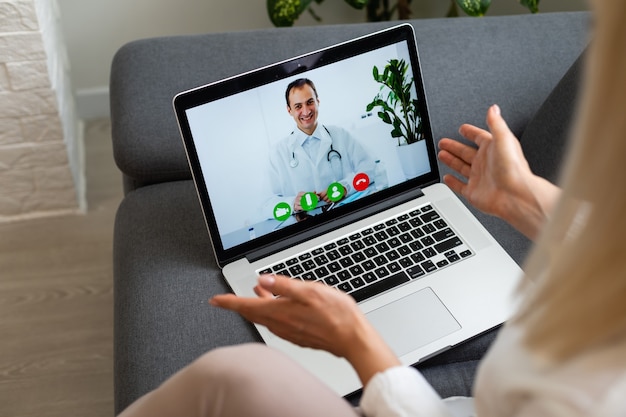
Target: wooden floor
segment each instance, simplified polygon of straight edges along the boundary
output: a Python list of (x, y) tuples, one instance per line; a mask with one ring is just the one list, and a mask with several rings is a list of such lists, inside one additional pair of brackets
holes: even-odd
[(112, 250), (113, 222), (115, 211), (122, 197), (120, 175), (113, 163), (110, 135), (110, 124), (107, 119), (87, 123), (85, 136), (86, 152), (88, 212), (84, 215), (71, 215), (0, 225), (0, 417), (113, 416), (113, 343)]

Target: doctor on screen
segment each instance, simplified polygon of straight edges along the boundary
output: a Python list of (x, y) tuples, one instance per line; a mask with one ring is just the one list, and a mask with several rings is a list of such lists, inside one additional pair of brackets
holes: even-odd
[(271, 206), (283, 201), (289, 204), (294, 212), (306, 211), (320, 205), (336, 203), (354, 193), (353, 180), (357, 174), (366, 174), (373, 183), (374, 162), (363, 148), (346, 130), (336, 126), (324, 125), (318, 122), (320, 101), (314, 83), (307, 78), (300, 78), (290, 83), (287, 87), (285, 94), (288, 112), (293, 118), (296, 124), (296, 129), (278, 143), (270, 154), (270, 178), (273, 195)]

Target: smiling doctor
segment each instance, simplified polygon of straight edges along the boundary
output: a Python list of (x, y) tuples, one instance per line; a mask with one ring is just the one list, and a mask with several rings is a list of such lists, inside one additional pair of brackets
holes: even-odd
[(329, 186), (334, 183), (339, 183), (344, 187), (342, 199), (354, 193), (352, 181), (357, 173), (366, 173), (373, 183), (374, 162), (362, 146), (345, 129), (335, 126), (329, 126), (318, 123), (320, 101), (314, 83), (306, 78), (300, 78), (293, 81), (287, 86), (285, 94), (288, 113), (293, 117), (297, 128), (289, 135), (278, 143), (270, 154), (270, 178), (273, 195), (271, 206), (283, 201), (291, 204), (292, 210), (297, 212), (303, 209), (301, 202), (305, 193), (314, 193), (320, 201), (328, 203), (334, 201), (328, 193)]

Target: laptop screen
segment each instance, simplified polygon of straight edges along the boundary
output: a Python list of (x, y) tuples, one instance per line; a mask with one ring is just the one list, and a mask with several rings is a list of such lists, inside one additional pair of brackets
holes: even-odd
[(412, 29), (408, 24), (398, 27), (351, 41), (180, 94), (174, 101), (186, 149), (215, 250), (227, 257), (239, 256), (247, 251), (340, 218), (415, 187), (439, 179)]

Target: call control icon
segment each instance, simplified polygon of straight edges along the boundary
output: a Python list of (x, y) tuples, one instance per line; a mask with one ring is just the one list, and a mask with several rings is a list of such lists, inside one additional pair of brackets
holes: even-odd
[(316, 193), (310, 192), (306, 192), (308, 193), (303, 194), (301, 198), (300, 203), (304, 211), (310, 211), (316, 208), (318, 203), (319, 199)]
[(280, 202), (275, 206), (273, 211), (273, 215), (276, 220), (281, 222), (286, 220), (290, 217), (291, 213), (291, 207), (288, 203), (284, 202)]
[(345, 189), (342, 184), (338, 182), (335, 182), (330, 184), (327, 190), (327, 194), (328, 198), (331, 202), (337, 202), (341, 200), (342, 200), (345, 195)]
[(367, 174), (363, 173), (360, 173), (356, 174), (353, 180), (353, 186), (355, 190), (360, 191), (364, 191), (369, 186), (370, 182), (370, 180)]

